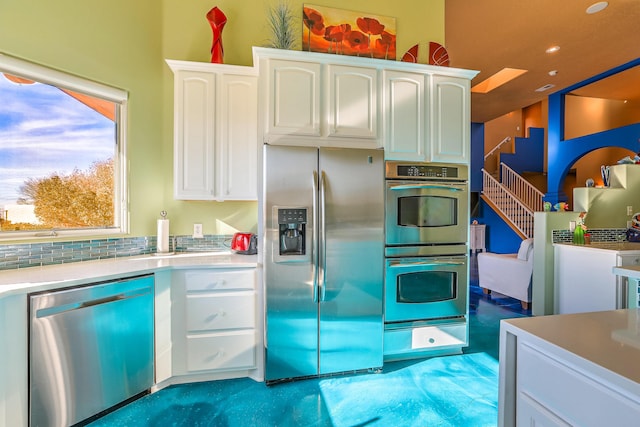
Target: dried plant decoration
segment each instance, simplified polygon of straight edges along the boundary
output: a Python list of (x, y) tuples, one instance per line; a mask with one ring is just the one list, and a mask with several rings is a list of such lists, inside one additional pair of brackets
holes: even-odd
[(294, 31), (298, 32), (296, 23), (297, 19), (292, 10), (290, 3), (285, 0), (280, 0), (278, 3), (269, 7), (267, 13), (269, 28), (271, 33), (271, 37), (265, 47), (281, 49), (287, 49), (291, 50), (296, 48), (298, 38)]

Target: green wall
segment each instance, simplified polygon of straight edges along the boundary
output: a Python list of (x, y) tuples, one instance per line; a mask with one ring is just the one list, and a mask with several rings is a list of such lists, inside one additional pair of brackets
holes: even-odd
[[(44, 0), (3, 0), (0, 9), (0, 52), (120, 88), (129, 91), (128, 144), (130, 192), (131, 236), (154, 235), (155, 220), (163, 209), (169, 213), (172, 234), (191, 234), (193, 222), (203, 223), (204, 234), (230, 233), (234, 230), (256, 230), (257, 206), (256, 202), (194, 202), (173, 200), (173, 105), (173, 76), (163, 58), (206, 62), (210, 61), (211, 31), (205, 17), (208, 10), (217, 5), (225, 14), (228, 21), (223, 32), (226, 64), (252, 65), (251, 47), (264, 45), (269, 36), (265, 15), (267, 8), (277, 1), (237, 0), (221, 0), (217, 2), (166, 0), (161, 2), (149, 0), (113, 0), (106, 2), (62, 0), (55, 2)], [(444, 44), (444, 0), (401, 1), (353, 0), (347, 5), (336, 0), (307, 3), (397, 17), (397, 51), (399, 57), (414, 44), (432, 41)], [(303, 2), (291, 0), (289, 5), (301, 15)]]

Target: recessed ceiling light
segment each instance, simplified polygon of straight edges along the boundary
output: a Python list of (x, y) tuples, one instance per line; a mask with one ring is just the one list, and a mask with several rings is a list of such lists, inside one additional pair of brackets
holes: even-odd
[(543, 86), (535, 90), (535, 91), (540, 92), (542, 92), (552, 88), (556, 85), (553, 84), (547, 84)]
[(554, 53), (560, 50), (560, 46), (554, 45), (556, 46), (552, 46), (545, 50), (547, 51), (544, 52), (551, 54), (549, 53)]
[(608, 6), (608, 2), (607, 2), (601, 1), (603, 2), (598, 2), (593, 4), (586, 9), (586, 13), (589, 14), (594, 14), (599, 12), (603, 10)]
[(548, 72), (548, 75), (551, 76), (555, 76), (559, 73), (558, 72), (557, 70), (552, 70)]

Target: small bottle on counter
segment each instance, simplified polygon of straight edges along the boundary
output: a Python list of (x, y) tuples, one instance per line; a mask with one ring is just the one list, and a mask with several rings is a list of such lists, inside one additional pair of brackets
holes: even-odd
[(584, 236), (584, 244), (586, 245), (590, 245), (591, 243), (591, 235), (589, 233), (585, 233)]
[(585, 239), (584, 230), (581, 225), (577, 225), (574, 230), (573, 239), (573, 243), (579, 245), (584, 245), (585, 243)]

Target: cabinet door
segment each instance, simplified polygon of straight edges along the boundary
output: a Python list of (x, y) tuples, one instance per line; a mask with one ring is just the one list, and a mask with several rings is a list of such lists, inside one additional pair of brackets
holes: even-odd
[(432, 121), (431, 126), (432, 134), (430, 159), (436, 162), (447, 162), (468, 164), (470, 147), (470, 83), (469, 79), (432, 75), (431, 112)]
[(327, 89), (328, 117), (327, 124), (327, 136), (332, 137), (348, 137), (376, 139), (378, 135), (377, 128), (377, 69), (335, 65), (327, 65), (328, 82)]
[(175, 72), (174, 79), (174, 195), (175, 199), (203, 200), (210, 200), (214, 198), (215, 183), (214, 172), (215, 122), (214, 123), (215, 111), (216, 81), (214, 73), (181, 70)]
[(285, 61), (272, 59), (267, 61), (268, 67), (268, 90), (267, 101), (268, 121), (266, 130), (268, 139), (273, 135), (295, 135), (320, 136), (320, 87), (321, 65), (317, 63), (290, 61)]
[(217, 175), (220, 186), (217, 190), (217, 200), (257, 200), (257, 154), (258, 150), (257, 131), (257, 97), (258, 91), (257, 76), (243, 75), (221, 74), (220, 79), (219, 115), (217, 121), (220, 134), (216, 144), (218, 151)]
[(384, 80), (385, 130), (385, 160), (404, 160), (423, 161), (427, 160), (425, 149), (426, 140), (425, 125), (426, 121), (425, 84), (427, 78), (424, 74), (393, 71), (384, 71), (383, 76)]

